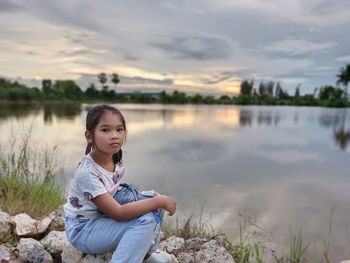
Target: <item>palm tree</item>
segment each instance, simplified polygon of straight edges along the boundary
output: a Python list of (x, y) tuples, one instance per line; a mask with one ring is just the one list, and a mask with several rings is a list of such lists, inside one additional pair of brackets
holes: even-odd
[(102, 87), (103, 88), (104, 88), (104, 84), (107, 83), (107, 76), (106, 74), (102, 72), (103, 73), (101, 73), (96, 77), (98, 77), (98, 81), (101, 83)]
[(111, 77), (111, 81), (115, 86), (115, 91), (116, 89), (117, 84), (121, 81), (120, 80), (118, 74), (114, 73), (113, 73)]
[(344, 85), (344, 94), (346, 101), (348, 98), (347, 88), (349, 81), (350, 83), (350, 64), (345, 65), (347, 66), (341, 68), (340, 72), (337, 76), (338, 78), (337, 82), (338, 86), (340, 84)]

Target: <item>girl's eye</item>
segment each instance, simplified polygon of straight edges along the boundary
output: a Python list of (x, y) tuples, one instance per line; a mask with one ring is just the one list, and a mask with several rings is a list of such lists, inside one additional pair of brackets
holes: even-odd
[(106, 129), (102, 129), (103, 132), (109, 132), (109, 129), (105, 128)]
[(117, 132), (121, 133), (124, 132), (124, 128), (119, 128), (118, 127)]

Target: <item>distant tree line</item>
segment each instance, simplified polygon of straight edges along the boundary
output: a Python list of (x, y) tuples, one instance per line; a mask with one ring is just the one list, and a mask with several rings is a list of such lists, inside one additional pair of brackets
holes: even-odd
[(157, 103), (182, 104), (226, 104), (255, 105), (297, 105), (314, 106), (345, 107), (349, 106), (347, 87), (350, 80), (350, 63), (340, 69), (337, 79), (337, 88), (331, 85), (315, 88), (312, 94), (301, 95), (300, 90), (300, 83), (295, 89), (294, 94), (290, 94), (283, 88), (279, 82), (269, 81), (262, 81), (255, 86), (254, 80), (243, 80), (240, 85), (240, 95), (236, 96), (223, 95), (219, 97), (208, 95), (197, 94), (191, 95), (176, 90), (171, 93), (167, 93), (164, 91), (157, 93), (117, 93), (117, 85), (120, 81), (118, 74), (114, 73), (110, 75), (110, 82), (114, 84), (114, 88), (108, 87), (108, 77), (106, 73), (100, 73), (97, 77), (98, 82), (102, 85), (98, 89), (92, 82), (84, 92), (73, 80), (59, 80), (53, 81), (49, 79), (43, 79), (41, 89), (35, 87), (30, 88), (15, 81), (13, 82), (4, 78), (0, 78), (0, 100), (19, 101), (45, 101), (62, 100), (84, 102), (95, 102), (99, 101), (114, 102)]

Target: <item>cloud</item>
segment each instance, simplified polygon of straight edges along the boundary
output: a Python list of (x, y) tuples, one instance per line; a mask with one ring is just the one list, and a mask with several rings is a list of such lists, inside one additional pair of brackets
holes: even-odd
[(126, 51), (125, 51), (123, 55), (123, 57), (125, 60), (132, 61), (136, 61), (140, 59), (140, 58), (136, 56), (131, 54), (130, 52)]
[(87, 32), (82, 32), (69, 30), (64, 33), (64, 38), (68, 40), (69, 42), (73, 44), (84, 45), (84, 46), (88, 44), (91, 40), (91, 34), (85, 33)]
[(237, 72), (233, 71), (220, 71), (218, 72), (210, 73), (209, 72), (207, 76), (202, 76), (204, 77), (199, 78), (199, 82), (203, 84), (213, 85), (214, 84), (218, 84), (225, 81), (232, 80), (237, 80)]
[(278, 41), (270, 44), (267, 46), (262, 48), (263, 51), (284, 53), (292, 55), (302, 55), (310, 52), (323, 51), (329, 51), (330, 49), (331, 48), (336, 46), (336, 42), (323, 42), (325, 43), (313, 42), (304, 40), (296, 39), (286, 39), (284, 40)]
[[(257, 0), (235, 1), (221, 0), (213, 1), (188, 0), (184, 1), (154, 0), (151, 5), (145, 1), (135, 2), (106, 2), (102, 5), (92, 0), (77, 2), (29, 0), (25, 1), (5, 0), (0, 2), (0, 12), (8, 12), (0, 16), (0, 62), (3, 66), (0, 70), (5, 76), (21, 76), (29, 79), (35, 76), (46, 78), (68, 78), (77, 73), (117, 72), (121, 76), (138, 78), (139, 84), (134, 83), (129, 85), (141, 87), (145, 84), (143, 79), (172, 79), (171, 88), (191, 92), (210, 92), (218, 94), (237, 85), (241, 79), (270, 80), (279, 81), (281, 77), (290, 84), (283, 87), (294, 90), (294, 81), (304, 80), (305, 87), (311, 90), (316, 86), (335, 82), (338, 69), (349, 60), (348, 52), (349, 38), (346, 34), (350, 17), (349, 1), (310, 0), (306, 2), (299, 0)], [(330, 66), (329, 70), (317, 70), (316, 67)], [(26, 10), (21, 13), (14, 10)]]
[(317, 26), (321, 26), (334, 25), (347, 22), (350, 20), (350, 2), (346, 0), (310, 0), (306, 1), (300, 0), (254, 0), (238, 1), (216, 0), (215, 3), (208, 6), (221, 10), (238, 10), (242, 12), (253, 13), (262, 13), (276, 21), (278, 20), (283, 23), (290, 22), (296, 25)]
[(336, 61), (348, 63), (350, 63), (350, 55), (346, 55), (348, 56), (343, 56), (336, 58)]
[(222, 59), (227, 58), (230, 54), (230, 46), (227, 40), (222, 37), (210, 36), (206, 36), (193, 33), (177, 34), (175, 33), (171, 35), (162, 35), (151, 41), (148, 43), (152, 46), (158, 48), (167, 53), (170, 53), (172, 57), (176, 59), (193, 60), (211, 60)]
[(71, 57), (75, 57), (85, 55), (99, 55), (107, 53), (105, 50), (97, 50), (85, 48), (81, 49), (71, 50), (68, 51), (64, 50), (59, 51), (58, 54), (60, 56)]
[(350, 9), (350, 2), (347, 0), (336, 0), (338, 1), (330, 0), (313, 0), (308, 4), (308, 8), (310, 12), (321, 17), (322, 16), (338, 15), (343, 12)]
[(296, 78), (290, 77), (281, 77), (280, 80), (282, 83), (287, 85), (290, 84), (294, 85), (297, 84), (303, 83), (308, 81), (308, 79), (306, 78), (300, 78), (294, 77)]
[(172, 160), (183, 162), (196, 162), (203, 163), (221, 161), (225, 158), (226, 148), (224, 145), (215, 142), (201, 141), (193, 139), (189, 141), (184, 141), (178, 140), (171, 143), (162, 149), (154, 152), (155, 155), (169, 158)]
[(296, 59), (280, 58), (278, 59), (272, 59), (260, 60), (256, 62), (255, 69), (259, 72), (256, 77), (263, 76), (289, 76), (294, 73), (309, 68), (315, 64), (313, 60), (307, 59)]
[(126, 84), (136, 84), (136, 83), (141, 85), (144, 84), (149, 84), (166, 85), (171, 85), (173, 84), (173, 80), (171, 79), (154, 79), (139, 77), (121, 77), (121, 81)]
[(16, 3), (10, 2), (12, 1), (2, 0), (0, 3), (0, 14), (1, 12), (6, 13), (14, 13), (19, 11), (23, 11), (24, 9), (24, 7)]

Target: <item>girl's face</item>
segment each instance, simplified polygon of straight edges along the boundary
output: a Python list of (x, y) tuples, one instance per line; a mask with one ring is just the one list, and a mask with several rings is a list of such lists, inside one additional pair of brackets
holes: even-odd
[(89, 143), (93, 143), (95, 150), (103, 154), (112, 155), (120, 150), (125, 140), (126, 131), (123, 123), (121, 119), (119, 114), (113, 113), (107, 110), (102, 116), (95, 129), (93, 134), (87, 130), (86, 135), (87, 140)]

